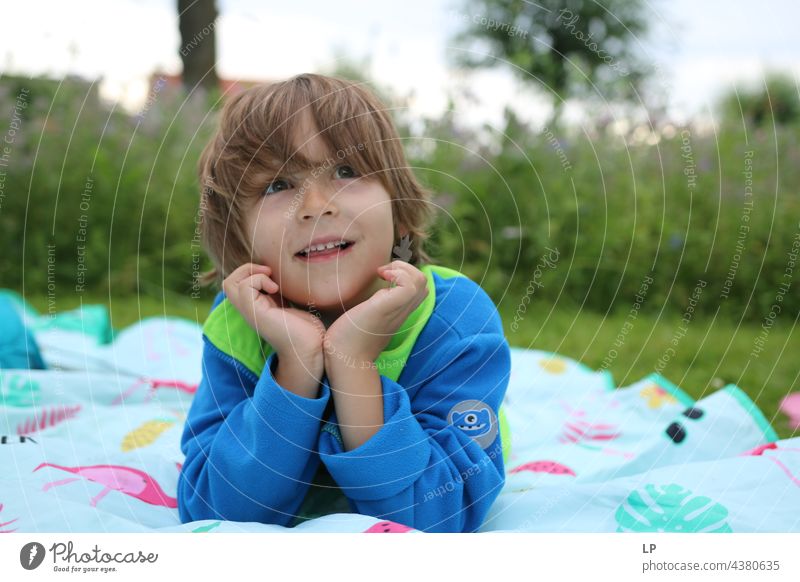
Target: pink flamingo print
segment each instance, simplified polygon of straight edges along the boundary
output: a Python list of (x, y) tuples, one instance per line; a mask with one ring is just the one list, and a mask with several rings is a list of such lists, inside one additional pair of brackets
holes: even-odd
[(44, 486), (42, 490), (46, 491), (51, 487), (63, 485), (84, 478), (90, 481), (102, 484), (106, 487), (96, 496), (92, 500), (90, 505), (95, 508), (97, 503), (111, 491), (116, 490), (136, 498), (147, 503), (173, 508), (177, 508), (177, 499), (167, 495), (156, 481), (145, 472), (129, 467), (113, 465), (103, 465), (68, 467), (47, 463), (41, 463), (33, 472), (45, 467), (52, 467), (73, 473), (80, 476), (49, 483)]
[[(11, 524), (18, 520), (18, 518), (16, 518), (12, 520), (7, 522), (0, 522), (0, 533), (11, 533), (17, 530), (15, 529), (17, 528), (9, 530), (1, 529), (6, 526)], [(3, 508), (3, 504), (0, 504), (0, 510), (1, 512)]]
[(800, 452), (800, 448), (786, 447), (780, 447), (780, 449), (774, 441), (773, 442), (758, 446), (752, 449), (739, 454), (738, 456), (762, 456), (768, 459), (779, 467), (790, 480), (794, 484), (800, 488), (800, 478), (794, 475), (786, 465), (772, 455), (763, 454), (768, 450)]
[(190, 351), (180, 342), (174, 339), (172, 332), (175, 327), (169, 324), (167, 327), (168, 337), (172, 346), (174, 346), (176, 352), (178, 356), (185, 356), (190, 354)]
[(789, 417), (789, 427), (794, 430), (800, 428), (800, 392), (794, 392), (784, 397), (780, 404), (779, 409)]
[(794, 485), (800, 487), (800, 478), (794, 475), (788, 467), (784, 463), (779, 460), (771, 456), (767, 458), (778, 466), (786, 475)]
[(576, 473), (569, 467), (555, 461), (547, 460), (540, 460), (525, 463), (514, 468), (509, 471), (510, 474), (519, 473), (524, 471), (537, 472), (542, 472), (551, 474), (562, 475), (576, 476)]
[[(154, 349), (155, 338), (154, 336), (155, 330), (148, 328), (145, 332), (146, 342), (147, 358), (152, 361), (161, 359), (162, 355)], [(178, 356), (185, 356), (189, 354), (189, 351), (178, 341), (173, 338), (172, 330), (175, 328), (171, 325), (166, 325), (166, 338), (168, 345), (174, 349)]]
[(777, 444), (773, 442), (758, 446), (754, 448), (739, 454), (738, 456), (759, 456), (763, 455), (764, 451), (772, 449), (777, 449)]
[(124, 401), (132, 394), (142, 387), (147, 386), (148, 393), (144, 402), (149, 402), (154, 396), (157, 390), (161, 388), (173, 388), (190, 394), (194, 394), (198, 388), (198, 384), (191, 384), (177, 380), (163, 380), (141, 377), (122, 394), (114, 399), (111, 404), (117, 405)]

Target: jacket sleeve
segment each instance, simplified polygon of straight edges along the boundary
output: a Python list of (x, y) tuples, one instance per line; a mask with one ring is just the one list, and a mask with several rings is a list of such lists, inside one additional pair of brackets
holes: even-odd
[(177, 496), (180, 519), (183, 523), (203, 519), (218, 519), (288, 525), (304, 499), (320, 460), (316, 452), (321, 419), (331, 394), (326, 380), (321, 386), (319, 398), (311, 399), (296, 395), (276, 383), (273, 374), (277, 360), (275, 352), (270, 355), (259, 378), (216, 348), (204, 336), (203, 375), (188, 415), (181, 440), (181, 450), (186, 456), (179, 478)]
[(418, 377), (423, 378), (412, 401), (404, 387), (384, 375), (380, 375), (384, 405), (384, 425), (367, 441), (355, 449), (345, 452), (339, 439), (329, 432), (320, 434), (319, 450), (320, 458), (343, 491), (360, 513), (394, 521), (423, 531), (436, 532), (472, 532), (478, 529), (505, 482), (498, 414), (509, 380), (511, 362), (509, 345), (502, 333), (482, 333), (459, 339), (449, 344)]

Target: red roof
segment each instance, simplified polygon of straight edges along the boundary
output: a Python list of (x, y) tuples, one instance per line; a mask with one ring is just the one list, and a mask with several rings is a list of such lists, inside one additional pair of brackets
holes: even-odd
[[(268, 82), (263, 80), (225, 79), (219, 78), (219, 84), (220, 90), (227, 95), (233, 95), (251, 87)], [(168, 87), (179, 89), (182, 83), (182, 75), (173, 75), (165, 73), (156, 72), (150, 75), (149, 84), (152, 89), (158, 82), (164, 89), (164, 83)]]

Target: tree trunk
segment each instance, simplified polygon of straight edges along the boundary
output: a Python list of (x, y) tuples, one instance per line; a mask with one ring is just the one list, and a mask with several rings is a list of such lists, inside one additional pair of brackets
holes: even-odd
[(218, 79), (216, 73), (216, 51), (215, 34), (216, 20), (218, 14), (214, 0), (178, 0), (179, 26), (181, 41), (179, 52), (183, 65), (182, 82), (185, 90), (190, 92), (201, 86), (208, 90), (212, 90), (218, 88)]

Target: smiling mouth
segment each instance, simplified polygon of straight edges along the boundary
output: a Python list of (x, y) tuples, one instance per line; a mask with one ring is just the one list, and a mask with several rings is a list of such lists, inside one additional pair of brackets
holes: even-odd
[(301, 251), (295, 254), (295, 257), (308, 262), (313, 262), (319, 260), (324, 260), (345, 254), (356, 244), (353, 242), (345, 241), (341, 244), (339, 244), (332, 247), (319, 250)]
[(475, 425), (458, 425), (459, 429), (466, 430), (470, 431), (483, 429), (486, 425), (486, 423), (481, 423), (483, 424)]

